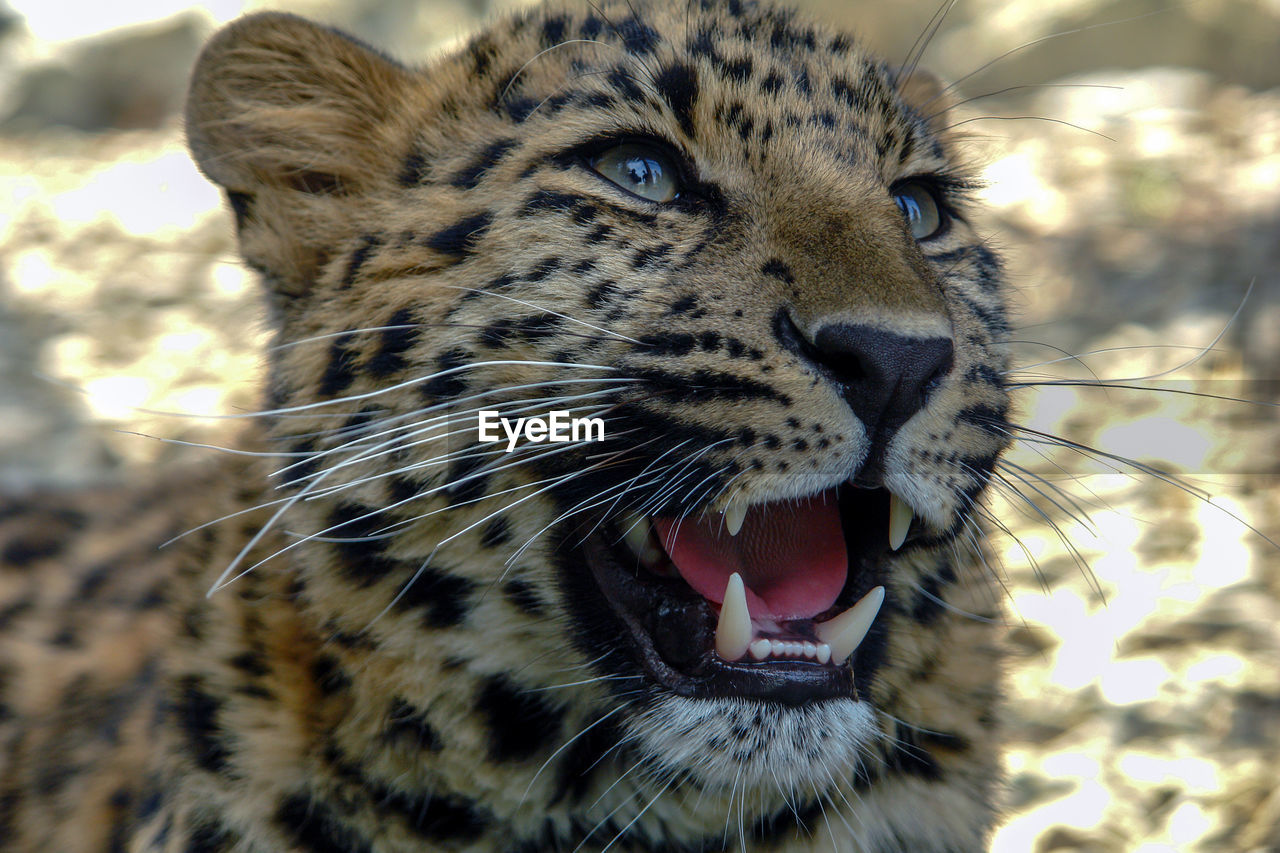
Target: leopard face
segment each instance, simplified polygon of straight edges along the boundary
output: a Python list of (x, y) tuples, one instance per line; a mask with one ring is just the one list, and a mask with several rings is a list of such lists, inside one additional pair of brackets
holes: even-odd
[[(714, 3), (548, 7), (509, 18), (426, 70), (408, 70), (337, 34), (285, 15), (252, 16), (224, 30), (206, 50), (194, 76), (187, 128), (199, 166), (228, 193), (246, 261), (264, 276), (277, 329), (265, 446), (285, 449), (268, 518), (213, 568), (215, 597), (283, 570), (304, 630), (324, 644), (345, 698), (322, 726), (330, 778), (367, 756), (362, 773), (453, 798), (475, 823), (438, 843), (474, 842), (494, 825), (529, 844), (773, 843), (810, 821), (869, 849), (977, 849), (991, 824), (996, 775), (994, 597), (978, 546), (979, 499), (1006, 440), (1003, 285), (999, 263), (972, 225), (972, 176), (947, 128), (942, 87), (871, 58), (853, 41), (763, 4)], [(600, 433), (569, 442), (481, 440), (482, 413), (521, 419), (557, 411), (599, 420)], [(427, 757), (376, 740), (409, 718), (435, 739)]]

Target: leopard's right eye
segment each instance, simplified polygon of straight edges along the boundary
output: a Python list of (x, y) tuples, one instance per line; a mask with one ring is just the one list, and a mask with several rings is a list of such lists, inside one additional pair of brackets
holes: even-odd
[(679, 197), (681, 188), (678, 169), (671, 156), (657, 147), (640, 143), (625, 143), (605, 150), (589, 159), (590, 167), (604, 178), (633, 194), (647, 200), (660, 203), (669, 202)]

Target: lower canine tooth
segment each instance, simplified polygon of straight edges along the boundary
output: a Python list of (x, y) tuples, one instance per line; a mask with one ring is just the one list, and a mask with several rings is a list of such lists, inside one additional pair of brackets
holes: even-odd
[(885, 592), (883, 586), (876, 586), (852, 607), (828, 621), (817, 625), (815, 629), (818, 636), (824, 643), (830, 646), (830, 660), (838, 665), (843, 663), (856, 649), (873, 623), (884, 600)]
[(739, 574), (735, 572), (730, 575), (726, 588), (716, 631), (715, 646), (717, 652), (724, 660), (737, 661), (745, 655), (752, 643), (752, 626), (748, 609), (744, 584)]
[(905, 540), (913, 518), (913, 512), (910, 506), (895, 494), (890, 493), (889, 523), (889, 541), (891, 549), (895, 551), (899, 549)]

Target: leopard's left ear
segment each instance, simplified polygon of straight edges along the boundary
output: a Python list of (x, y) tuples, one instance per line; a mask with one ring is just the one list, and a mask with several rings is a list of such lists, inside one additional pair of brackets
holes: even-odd
[(342, 239), (351, 207), (394, 178), (421, 107), (414, 99), (423, 91), (417, 74), (347, 36), (290, 14), (262, 13), (241, 18), (217, 33), (205, 47), (194, 69), (185, 113), (189, 146), (201, 171), (225, 189), (239, 226), (242, 255), (266, 274), (270, 287), (294, 295), (307, 291), (336, 240)]
[(230, 191), (252, 191), (266, 185), (309, 192), (349, 192), (386, 173), (378, 142), (397, 115), (414, 80), (414, 73), (352, 38), (293, 15), (262, 12), (239, 19), (218, 32), (205, 47), (193, 71), (186, 111), (187, 138), (196, 160), (207, 176)]
[(929, 71), (919, 68), (898, 67), (890, 70), (891, 79), (902, 100), (915, 111), (928, 125), (930, 129), (937, 133), (943, 133), (948, 123), (948, 114), (952, 105), (949, 89), (940, 78)]

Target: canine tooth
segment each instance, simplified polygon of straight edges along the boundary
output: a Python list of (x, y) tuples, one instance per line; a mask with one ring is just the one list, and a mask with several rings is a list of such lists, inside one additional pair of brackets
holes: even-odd
[(730, 501), (723, 514), (726, 528), (730, 536), (736, 536), (741, 529), (747, 512), (747, 505), (737, 501)]
[(749, 650), (752, 656), (757, 660), (763, 660), (770, 655), (771, 649), (771, 644), (769, 640), (763, 638), (750, 643)]
[(913, 517), (913, 509), (895, 494), (890, 493), (889, 528), (889, 541), (891, 549), (895, 551), (899, 549), (907, 536)]
[(827, 622), (816, 625), (816, 632), (821, 640), (830, 646), (830, 659), (837, 664), (842, 664), (856, 649), (873, 623), (884, 600), (885, 592), (883, 586), (876, 586), (852, 607)]
[(744, 656), (752, 642), (752, 627), (745, 592), (745, 587), (739, 574), (735, 572), (730, 576), (726, 588), (716, 631), (715, 647), (718, 654), (726, 660), (735, 661)]
[(662, 551), (653, 543), (652, 526), (648, 519), (638, 515), (628, 513), (622, 517), (621, 522), (623, 529), (623, 538), (630, 549), (643, 565), (652, 568), (660, 564), (663, 556)]
[(816, 660), (823, 665), (830, 661), (831, 657), (831, 647), (826, 643), (821, 643), (816, 646)]

